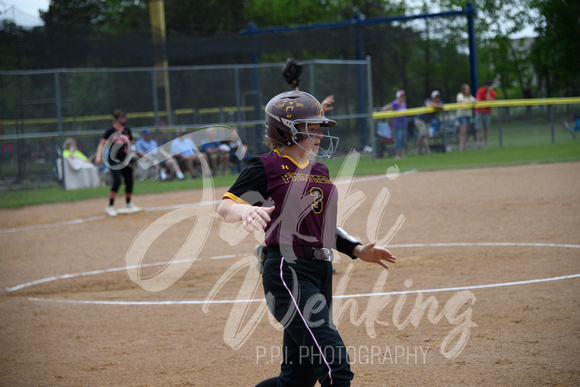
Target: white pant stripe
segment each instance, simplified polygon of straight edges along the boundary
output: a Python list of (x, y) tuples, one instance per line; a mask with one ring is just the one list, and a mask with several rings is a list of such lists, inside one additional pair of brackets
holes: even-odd
[(284, 257), (281, 257), (280, 264), (280, 277), (282, 282), (284, 286), (288, 292), (292, 301), (295, 306), (298, 313), (306, 328), (310, 334), (316, 345), (325, 364), (328, 369), (328, 375), (332, 385), (332, 370), (327, 360), (323, 351), (310, 328), (300, 309), (297, 301), (292, 293), (292, 292), (284, 280), (283, 275), (283, 269)]

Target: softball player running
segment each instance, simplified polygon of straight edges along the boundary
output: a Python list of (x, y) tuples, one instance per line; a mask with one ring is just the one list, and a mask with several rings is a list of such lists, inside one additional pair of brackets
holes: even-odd
[[(301, 91), (291, 91), (276, 95), (265, 108), (266, 122), (265, 142), (272, 148), (272, 152), (252, 158), (233, 185), (224, 196), (217, 212), (224, 222), (242, 221), (247, 232), (264, 229), (267, 248), (267, 258), (264, 263), (262, 281), (269, 310), (284, 327), (283, 342), (283, 360), (279, 376), (261, 382), (257, 386), (314, 386), (317, 380), (324, 386), (349, 386), (353, 376), (345, 346), (332, 321), (331, 313), (332, 293), (332, 270), (333, 248), (351, 257), (378, 264), (388, 270), (386, 262), (395, 262), (396, 258), (387, 250), (370, 243), (364, 246), (337, 226), (337, 191), (330, 179), (327, 166), (315, 161), (315, 157), (332, 157), (339, 139), (329, 135), (329, 129), (337, 123), (326, 118), (318, 100), (309, 94)], [(326, 128), (326, 134), (322, 134), (322, 128)]]

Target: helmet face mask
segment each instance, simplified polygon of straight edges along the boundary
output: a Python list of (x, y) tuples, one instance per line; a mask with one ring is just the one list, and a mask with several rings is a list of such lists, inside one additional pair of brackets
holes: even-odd
[[(311, 95), (307, 93), (299, 91), (290, 91), (278, 95), (271, 99), (265, 109), (266, 119), (266, 132), (265, 137), (270, 140), (281, 145), (290, 147), (296, 145), (314, 157), (324, 157), (331, 158), (336, 150), (339, 139), (335, 136), (330, 136), (328, 128), (336, 125), (336, 122), (325, 117), (322, 107), (318, 100)], [(306, 129), (311, 125), (319, 124), (322, 127), (327, 127), (327, 134), (310, 134), (307, 129), (303, 132), (299, 131), (296, 125), (302, 123)], [(315, 155), (312, 151), (305, 148), (298, 143), (306, 137), (312, 142), (312, 148), (314, 148), (315, 142), (315, 138), (320, 140), (319, 153)]]
[[(293, 123), (291, 128), (293, 135), (292, 137), (293, 143), (312, 156), (323, 158), (332, 158), (337, 149), (339, 138), (331, 135), (328, 127), (326, 127), (326, 134), (313, 133), (309, 130), (313, 124), (307, 121), (298, 120)], [(312, 146), (309, 150), (308, 147), (304, 147), (301, 143), (305, 138), (309, 140)], [(297, 125), (302, 123), (304, 124), (304, 129), (301, 131), (298, 130)], [(317, 142), (318, 144), (318, 151), (315, 155), (313, 151)], [(322, 125), (319, 129), (323, 130)]]

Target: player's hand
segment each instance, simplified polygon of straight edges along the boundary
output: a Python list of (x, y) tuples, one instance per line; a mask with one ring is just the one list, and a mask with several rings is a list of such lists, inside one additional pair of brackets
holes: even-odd
[(387, 269), (389, 268), (384, 261), (395, 263), (397, 258), (388, 250), (382, 247), (376, 246), (376, 241), (363, 246), (356, 246), (361, 249), (358, 252), (358, 258), (366, 262), (372, 263), (376, 263)]
[(263, 230), (271, 219), (269, 215), (274, 209), (274, 206), (268, 207), (248, 206), (249, 208), (243, 212), (242, 216), (243, 222), (243, 226), (246, 231), (251, 232), (255, 230)]
[(324, 112), (329, 111), (335, 109), (331, 106), (330, 105), (335, 102), (334, 99), (333, 95), (329, 95), (331, 96), (327, 96), (322, 102), (321, 105), (324, 111)]
[(99, 166), (101, 163), (101, 157), (97, 156), (95, 160), (95, 165)]

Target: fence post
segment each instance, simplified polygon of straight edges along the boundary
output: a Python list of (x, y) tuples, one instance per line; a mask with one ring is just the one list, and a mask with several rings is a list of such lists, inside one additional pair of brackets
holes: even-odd
[(371, 73), (372, 70), (371, 65), (371, 58), (368, 54), (366, 57), (367, 65), (367, 72), (366, 76), (367, 80), (367, 98), (368, 102), (367, 106), (368, 114), (368, 119), (370, 131), (371, 144), (372, 152), (371, 150), (372, 158), (371, 156), (372, 161), (375, 161), (376, 143), (376, 134), (374, 121), (373, 116), (373, 99)]
[(477, 54), (476, 35), (475, 26), (476, 8), (472, 2), (468, 2), (464, 9), (467, 13), (468, 29), (469, 60), (470, 66), (470, 70), (471, 86), (474, 93), (479, 89), (477, 73), (478, 75)]
[(236, 107), (236, 120), (238, 132), (238, 136), (241, 130), (242, 115), (241, 108), (241, 95), (240, 82), (239, 69), (236, 65), (236, 67), (234, 67), (235, 91)]
[[(372, 105), (370, 105), (365, 94), (364, 77), (365, 67), (363, 63), (357, 66), (358, 92), (358, 113), (363, 114), (370, 109), (372, 115)], [(361, 14), (355, 14), (353, 21), (357, 24), (355, 25), (356, 41), (356, 56), (357, 60), (364, 60), (363, 52), (364, 42), (364, 37), (362, 27), (362, 22), (363, 18)], [(359, 124), (361, 147), (368, 145), (369, 128), (367, 127), (368, 121), (362, 117), (358, 119)], [(371, 127), (371, 139), (373, 136), (373, 131)]]
[(552, 105), (548, 105), (550, 119), (551, 129), (551, 136), (552, 144), (556, 143), (555, 142), (554, 122), (553, 114), (553, 110)]
[[(253, 100), (254, 112), (254, 121), (260, 121), (262, 101), (260, 89), (259, 67), (258, 66), (259, 62), (259, 58), (257, 53), (253, 52), (251, 56), (252, 56), (252, 78), (251, 76), (252, 84), (252, 91), (254, 96)], [(253, 135), (249, 138), (253, 138), (257, 145), (257, 152), (260, 154), (266, 152), (265, 147), (262, 143), (263, 131), (263, 125), (258, 124), (254, 125)]]
[(61, 147), (64, 141), (63, 136), (62, 110), (61, 97), (60, 92), (59, 71), (60, 70), (56, 70), (54, 74), (55, 92), (56, 111), (57, 119), (57, 127), (59, 142), (58, 148), (61, 149), (60, 161), (61, 165), (62, 175), (62, 186), (63, 190), (66, 190), (66, 180), (67, 178), (64, 165), (64, 151)]
[(308, 66), (310, 67), (310, 72), (309, 70), (310, 75), (309, 79), (310, 87), (310, 93), (314, 96), (316, 96), (315, 83), (315, 72), (314, 63), (312, 63)]
[(151, 78), (153, 102), (154, 118), (156, 134), (159, 135), (159, 115), (158, 96), (157, 92), (156, 75), (156, 71), (154, 68), (151, 72)]
[(499, 107), (497, 117), (498, 115), (498, 130), (499, 142), (499, 146), (500, 148), (503, 147), (502, 129), (501, 120), (502, 107)]

